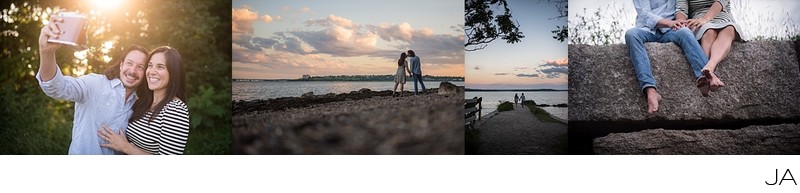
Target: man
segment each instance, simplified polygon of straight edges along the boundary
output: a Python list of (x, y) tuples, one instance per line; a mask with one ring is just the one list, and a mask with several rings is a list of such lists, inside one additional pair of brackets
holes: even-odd
[(63, 19), (57, 16), (51, 16), (50, 23), (42, 28), (39, 39), (40, 53), (40, 67), (36, 77), (44, 93), (52, 98), (71, 101), (75, 101), (75, 112), (72, 131), (72, 141), (69, 148), (69, 154), (116, 154), (111, 148), (100, 147), (101, 141), (98, 135), (98, 130), (104, 125), (113, 128), (126, 128), (131, 112), (131, 108), (136, 99), (135, 90), (144, 77), (148, 51), (140, 46), (133, 46), (125, 50), (123, 54), (113, 62), (114, 66), (105, 71), (105, 75), (91, 74), (75, 78), (64, 76), (56, 63), (55, 52), (60, 45), (47, 42), (48, 37), (59, 38), (59, 23), (63, 23)]
[(421, 85), (422, 89), (422, 93), (424, 94), (426, 89), (422, 79), (421, 67), (421, 63), (419, 57), (414, 54), (416, 53), (412, 50), (408, 50), (407, 53), (408, 57), (407, 59), (409, 62), (412, 74), (412, 76), (414, 83), (414, 94), (417, 95), (418, 93), (417, 81)]
[(640, 83), (641, 92), (645, 93), (647, 97), (648, 107), (648, 113), (653, 114), (658, 111), (658, 104), (661, 99), (661, 95), (657, 91), (656, 81), (653, 76), (649, 59), (644, 44), (646, 42), (673, 42), (682, 48), (694, 72), (695, 77), (697, 78), (696, 83), (703, 96), (708, 96), (709, 89), (706, 78), (702, 76), (701, 70), (708, 60), (699, 44), (694, 38), (692, 31), (685, 26), (685, 21), (674, 21), (676, 10), (676, 0), (633, 0), (637, 14), (636, 21), (636, 27), (627, 31), (625, 35), (625, 41), (628, 46), (631, 59), (638, 79)]

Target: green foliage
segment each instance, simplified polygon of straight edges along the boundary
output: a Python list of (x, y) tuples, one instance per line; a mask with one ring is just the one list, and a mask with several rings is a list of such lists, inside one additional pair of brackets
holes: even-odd
[[(167, 45), (178, 49), (185, 63), (189, 90), (187, 103), (190, 112), (191, 126), (185, 154), (230, 154), (231, 86), (231, 3), (224, 1), (146, 1), (129, 1), (114, 10), (104, 10), (101, 15), (91, 14), (88, 26), (87, 52), (84, 60), (78, 59), (68, 47), (57, 50), (57, 62), (66, 76), (76, 76), (91, 73), (100, 73), (111, 65), (104, 62), (104, 57), (115, 57), (126, 47), (135, 43), (150, 48)], [(45, 1), (33, 3), (15, 0), (2, 2), (3, 14), (0, 22), (2, 43), (0, 79), (0, 100), (2, 107), (0, 121), (0, 154), (65, 154), (69, 145), (74, 111), (73, 103), (50, 98), (43, 94), (34, 76), (38, 68), (38, 36), (43, 25), (40, 19), (59, 10), (73, 10), (92, 14), (92, 5), (87, 1), (66, 2), (62, 1)], [(113, 48), (104, 50), (103, 42), (113, 42)]]
[[(467, 39), (465, 46), (465, 51), (473, 51), (485, 48), (487, 44), (493, 41), (499, 37), (507, 43), (513, 44), (519, 42), (525, 37), (518, 27), (519, 24), (512, 21), (511, 11), (508, 7), (506, 0), (465, 0), (465, 32)], [(502, 9), (502, 14), (495, 14), (493, 9)]]
[(544, 110), (536, 106), (534, 102), (529, 100), (523, 103), (525, 106), (529, 108), (531, 113), (541, 121), (546, 122), (552, 122), (554, 123), (567, 124), (557, 119), (553, 118), (554, 117)]
[(500, 103), (497, 108), (497, 111), (500, 112), (514, 110), (514, 104), (510, 102), (506, 101), (505, 101), (501, 103)]
[[(603, 9), (597, 9), (592, 15), (588, 15), (587, 11), (584, 7), (583, 14), (576, 14), (577, 20), (571, 20), (568, 35), (571, 44), (581, 44), (604, 45), (624, 43), (623, 38), (625, 28), (629, 28), (633, 26), (632, 24), (624, 26), (622, 21), (628, 17), (630, 12), (621, 7), (617, 7), (616, 3), (615, 3)], [(600, 22), (610, 20), (610, 23)], [(627, 18), (630, 20), (634, 18)]]

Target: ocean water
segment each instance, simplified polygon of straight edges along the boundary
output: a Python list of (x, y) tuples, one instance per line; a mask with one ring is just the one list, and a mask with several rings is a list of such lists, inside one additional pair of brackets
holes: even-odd
[[(568, 91), (549, 91), (539, 92), (501, 91), (497, 92), (481, 91), (469, 91), (465, 93), (465, 98), (470, 99), (474, 97), (483, 97), (482, 104), (482, 115), (485, 115), (495, 110), (500, 103), (499, 101), (508, 101), (513, 102), (515, 93), (517, 94), (524, 93), (527, 100), (533, 100), (538, 104), (546, 104), (553, 105), (562, 103), (567, 104), (568, 102)], [(544, 110), (554, 116), (564, 120), (568, 120), (568, 108), (564, 107), (540, 107)]]
[[(233, 101), (242, 100), (269, 99), (283, 97), (298, 97), (307, 92), (312, 92), (316, 95), (331, 93), (346, 93), (359, 90), (363, 88), (367, 88), (374, 91), (392, 90), (395, 82), (383, 81), (364, 82), (346, 81), (265, 81), (243, 82), (234, 81), (232, 84), (232, 97)], [(426, 88), (438, 88), (441, 81), (425, 81)], [(405, 85), (404, 91), (413, 91), (414, 87), (413, 82), (409, 81)], [(450, 81), (457, 86), (464, 86), (464, 82)], [(399, 85), (397, 90), (400, 91)]]

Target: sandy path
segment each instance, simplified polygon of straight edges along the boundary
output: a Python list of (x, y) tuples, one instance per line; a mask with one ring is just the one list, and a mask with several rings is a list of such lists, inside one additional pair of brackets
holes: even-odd
[(565, 145), (559, 139), (566, 140), (567, 126), (563, 124), (546, 122), (539, 121), (530, 111), (527, 107), (515, 106), (515, 110), (500, 112), (494, 116), (478, 123), (478, 128), (481, 132), (481, 138), (483, 143), (478, 150), (478, 154), (566, 154), (567, 150)]

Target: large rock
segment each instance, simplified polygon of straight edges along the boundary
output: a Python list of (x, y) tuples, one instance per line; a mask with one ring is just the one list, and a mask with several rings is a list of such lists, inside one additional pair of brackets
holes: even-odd
[(800, 105), (797, 101), (800, 97), (800, 68), (794, 42), (767, 41), (769, 42), (734, 42), (732, 49), (727, 58), (717, 66), (716, 73), (727, 86), (707, 97), (702, 97), (694, 84), (694, 76), (682, 50), (674, 43), (650, 43), (646, 44), (658, 88), (663, 98), (659, 112), (654, 116), (648, 116), (646, 112), (646, 100), (639, 87), (629, 56), (627, 47), (623, 44), (600, 46), (578, 45), (569, 45), (569, 117), (570, 121), (628, 121), (661, 120), (671, 121), (686, 120), (702, 121), (717, 120), (788, 119), (800, 119)]
[(600, 138), (594, 139), (594, 152), (598, 154), (800, 154), (800, 124), (783, 124), (768, 126), (751, 126), (735, 130), (718, 130), (714, 129), (698, 130), (674, 130), (654, 129), (628, 133), (616, 133)]
[(438, 94), (453, 94), (463, 92), (459, 87), (449, 82), (445, 81), (440, 83), (438, 91)]

